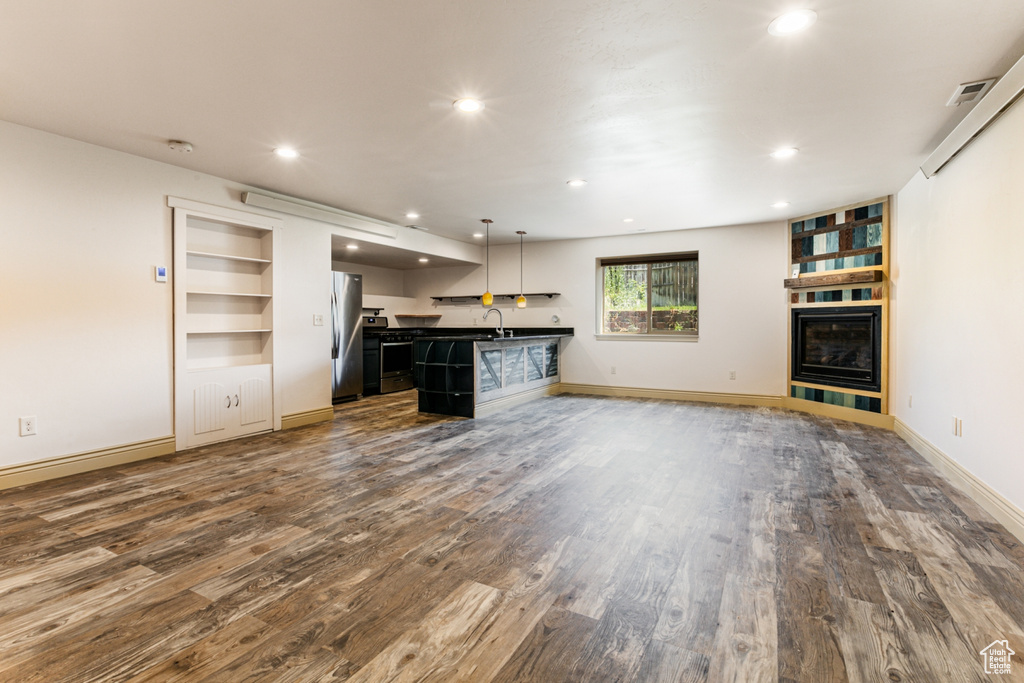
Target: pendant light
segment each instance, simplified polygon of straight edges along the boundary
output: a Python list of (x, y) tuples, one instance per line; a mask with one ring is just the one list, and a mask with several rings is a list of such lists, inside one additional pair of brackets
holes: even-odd
[(493, 296), (489, 289), (489, 229), (490, 225), (493, 221), (490, 219), (480, 219), (485, 224), (486, 228), (485, 257), (486, 289), (481, 298), (483, 306), (491, 306), (493, 303)]
[(526, 298), (523, 293), (523, 237), (527, 232), (519, 230), (517, 233), (520, 237), (520, 294), (516, 300), (516, 304), (517, 308), (525, 308), (527, 304)]

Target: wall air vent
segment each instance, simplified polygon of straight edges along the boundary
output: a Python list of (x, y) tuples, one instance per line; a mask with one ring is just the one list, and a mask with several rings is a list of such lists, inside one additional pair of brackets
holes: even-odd
[(995, 77), (990, 79), (960, 84), (955, 90), (952, 96), (945, 106), (958, 106), (965, 103), (975, 102), (981, 99), (988, 91), (995, 82)]
[(978, 91), (977, 96), (987, 91), (987, 95), (981, 99), (975, 98), (975, 102), (964, 118), (922, 164), (921, 169), (926, 178), (932, 177), (990, 125), (1024, 93), (1024, 58), (1020, 58), (994, 85), (985, 90)]
[(429, 231), (429, 228), (428, 228), (418, 225), (412, 224), (414, 225), (407, 225), (406, 227), (410, 229), (427, 232)]

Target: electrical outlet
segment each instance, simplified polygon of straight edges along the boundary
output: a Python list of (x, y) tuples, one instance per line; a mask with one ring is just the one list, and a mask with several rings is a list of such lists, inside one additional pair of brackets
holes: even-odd
[(736, 380), (736, 371), (734, 370), (730, 370), (729, 373), (729, 380)]
[(610, 374), (614, 375), (617, 374), (617, 370), (616, 366), (611, 366), (610, 370)]
[(37, 424), (36, 416), (27, 416), (19, 419), (19, 424), (20, 436), (28, 436), (36, 434)]
[(321, 314), (314, 314), (313, 318), (313, 322), (314, 326), (324, 326), (324, 316)]

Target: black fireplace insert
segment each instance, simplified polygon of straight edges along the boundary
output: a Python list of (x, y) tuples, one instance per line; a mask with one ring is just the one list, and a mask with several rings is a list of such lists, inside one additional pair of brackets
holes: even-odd
[(848, 388), (875, 391), (881, 391), (881, 306), (858, 306), (854, 307), (792, 308), (792, 380)]

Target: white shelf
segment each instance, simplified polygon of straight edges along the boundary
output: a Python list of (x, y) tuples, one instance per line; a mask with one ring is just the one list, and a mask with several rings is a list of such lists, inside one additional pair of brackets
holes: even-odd
[(210, 252), (191, 250), (187, 250), (186, 254), (190, 256), (194, 256), (232, 261), (248, 262), (253, 263), (268, 264), (273, 261), (267, 259), (246, 257), (237, 255), (225, 254)]
[(251, 298), (270, 298), (273, 296), (269, 294), (255, 293), (231, 292), (203, 291), (187, 291), (187, 295), (208, 296), (246, 297)]
[(244, 334), (256, 334), (272, 332), (272, 329), (261, 329), (215, 330), (190, 330), (185, 334), (192, 335), (221, 335)]

